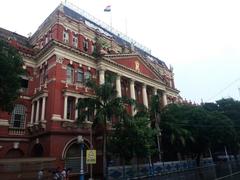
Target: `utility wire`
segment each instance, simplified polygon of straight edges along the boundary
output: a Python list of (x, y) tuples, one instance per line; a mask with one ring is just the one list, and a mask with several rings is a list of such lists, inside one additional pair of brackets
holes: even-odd
[(225, 87), (222, 89), (217, 93), (213, 96), (206, 101), (209, 101), (211, 100), (223, 92), (234, 84), (238, 81), (240, 80), (240, 78), (238, 78), (236, 79), (230, 83)]

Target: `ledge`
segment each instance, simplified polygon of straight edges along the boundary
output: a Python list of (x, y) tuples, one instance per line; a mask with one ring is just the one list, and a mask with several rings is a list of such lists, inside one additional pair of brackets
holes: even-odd
[(9, 120), (4, 119), (0, 119), (0, 126), (9, 126)]

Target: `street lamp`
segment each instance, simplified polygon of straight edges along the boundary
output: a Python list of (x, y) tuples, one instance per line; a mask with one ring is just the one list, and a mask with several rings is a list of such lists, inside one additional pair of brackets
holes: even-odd
[(83, 160), (83, 156), (84, 144), (84, 140), (82, 136), (80, 134), (77, 138), (77, 141), (80, 145), (80, 153), (81, 151), (80, 156), (80, 180), (84, 180), (84, 173)]

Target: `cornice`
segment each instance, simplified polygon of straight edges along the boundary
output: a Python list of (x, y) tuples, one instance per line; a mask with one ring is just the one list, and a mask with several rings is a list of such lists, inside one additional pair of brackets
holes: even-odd
[(142, 57), (137, 54), (127, 54), (111, 55), (107, 55), (99, 60), (98, 60), (94, 57), (87, 54), (79, 50), (69, 46), (63, 43), (53, 40), (52, 39), (35, 57), (35, 59), (38, 60), (37, 66), (38, 66), (49, 58), (54, 55), (60, 56), (68, 59), (88, 66), (96, 69), (100, 69), (102, 68), (108, 70), (126, 77), (130, 79), (135, 79), (135, 80), (146, 84), (150, 86), (155, 87), (161, 90), (165, 91), (169, 91), (173, 93), (173, 94), (178, 94), (179, 92), (180, 91), (167, 87), (165, 83), (162, 82), (158, 79), (152, 79), (149, 77), (143, 74), (141, 74), (132, 69), (125, 66), (117, 63), (110, 59), (112, 57), (127, 57), (134, 56), (143, 59)]
[(53, 40), (51, 40), (44, 48), (39, 51), (39, 53), (33, 58), (36, 60), (36, 64), (37, 68), (39, 66), (46, 61), (51, 57), (54, 55), (63, 57), (64, 58), (71, 60), (75, 62), (83, 64), (93, 68), (96, 68), (96, 58), (85, 53), (75, 48), (69, 46), (63, 43)]
[(161, 82), (157, 80), (152, 79), (145, 75), (138, 73), (135, 71), (131, 69), (117, 63), (106, 58), (102, 58), (104, 59), (98, 63), (98, 68), (103, 68), (107, 70), (111, 71), (122, 76), (126, 77), (130, 79), (133, 79), (137, 81), (145, 84), (149, 86), (156, 87), (156, 88), (161, 90), (166, 91), (166, 85)]

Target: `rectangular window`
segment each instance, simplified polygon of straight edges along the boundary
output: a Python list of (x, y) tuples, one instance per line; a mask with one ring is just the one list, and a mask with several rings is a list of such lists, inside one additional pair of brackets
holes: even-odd
[(69, 33), (65, 31), (64, 31), (63, 35), (63, 39), (64, 43), (69, 43)]
[(29, 92), (28, 91), (28, 79), (22, 78), (21, 81), (21, 87), (20, 92), (25, 93)]
[(83, 75), (83, 70), (79, 68), (77, 72), (77, 82), (82, 83), (83, 81), (84, 73)]
[(74, 35), (73, 38), (73, 45), (76, 49), (78, 46), (78, 39), (76, 35)]
[(22, 115), (18, 114), (15, 114), (14, 116), (14, 120), (13, 127), (21, 128), (19, 127), (21, 127), (21, 123)]
[(25, 121), (25, 117), (26, 107), (22, 105), (18, 104), (16, 104), (13, 111), (11, 116), (10, 125), (9, 127), (12, 128), (22, 128), (20, 129), (24, 128)]
[(49, 40), (47, 35), (45, 39), (45, 44), (47, 44)]
[(68, 67), (67, 65), (67, 83), (73, 83), (74, 81), (74, 70), (72, 66), (71, 68), (70, 64)]
[(74, 113), (75, 109), (74, 102), (75, 104), (74, 98), (70, 97), (68, 98), (67, 107), (67, 119), (68, 119), (74, 120)]
[(48, 78), (47, 74), (47, 70), (48, 66), (47, 65), (43, 65), (41, 70), (40, 71), (40, 85), (45, 83), (47, 80), (47, 76)]
[(83, 47), (84, 51), (86, 51), (87, 53), (88, 49), (88, 41), (89, 40), (85, 39), (83, 41)]
[(21, 88), (26, 88), (27, 90), (28, 86), (28, 80), (26, 79), (21, 79)]
[(85, 74), (85, 81), (91, 80), (92, 78), (91, 72), (90, 71), (86, 71)]

